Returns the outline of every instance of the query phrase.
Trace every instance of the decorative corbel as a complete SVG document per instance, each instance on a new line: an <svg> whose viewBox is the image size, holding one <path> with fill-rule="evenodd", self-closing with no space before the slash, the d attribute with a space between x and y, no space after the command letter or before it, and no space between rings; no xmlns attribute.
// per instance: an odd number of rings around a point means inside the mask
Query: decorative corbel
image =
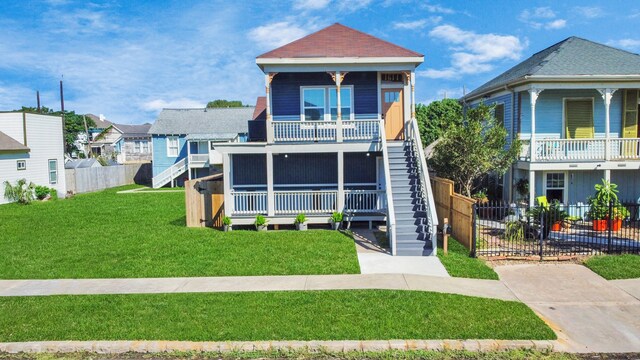
<svg viewBox="0 0 640 360"><path fill-rule="evenodd" d="M336 85L336 86L340 86L345 77L348 73L349 72L341 72L339 77L338 75L337 77L337 72L327 72L327 74L329 74Z"/></svg>
<svg viewBox="0 0 640 360"><path fill-rule="evenodd" d="M610 104L613 94L619 89L613 89L607 88L605 89L595 89L598 91L605 102L606 104Z"/></svg>
<svg viewBox="0 0 640 360"><path fill-rule="evenodd" d="M404 77L404 83L405 85L409 85L411 82L411 72L409 71L403 71L402 73Z"/></svg>

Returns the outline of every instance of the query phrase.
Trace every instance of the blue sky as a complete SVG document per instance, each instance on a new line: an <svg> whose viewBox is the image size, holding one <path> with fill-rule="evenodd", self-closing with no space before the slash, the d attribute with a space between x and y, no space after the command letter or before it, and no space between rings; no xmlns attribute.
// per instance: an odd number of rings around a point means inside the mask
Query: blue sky
<svg viewBox="0 0 640 360"><path fill-rule="evenodd" d="M202 107L207 101L219 98L240 100L252 104L263 91L263 78L254 61L257 55L335 22L339 22L425 54L425 63L418 68L416 95L418 101L426 103L444 96L459 97L464 85L469 91L532 54L570 36L574 35L640 53L640 2L636 1L479 1L331 0L259 1L83 1L65 0L31 1L0 1L0 110L10 110L24 105L35 106L35 91L40 89L43 105L59 109L58 80L64 79L66 108L82 113L105 114L108 119L122 123L152 122L162 107Z"/></svg>

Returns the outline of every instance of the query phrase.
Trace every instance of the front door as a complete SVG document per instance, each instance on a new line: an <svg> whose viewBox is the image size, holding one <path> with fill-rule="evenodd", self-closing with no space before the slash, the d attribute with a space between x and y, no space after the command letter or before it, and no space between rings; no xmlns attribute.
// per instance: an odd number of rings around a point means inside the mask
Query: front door
<svg viewBox="0 0 640 360"><path fill-rule="evenodd" d="M384 119L386 138L388 140L402 140L404 131L403 100L403 89L382 89L381 93L382 109L382 115Z"/></svg>

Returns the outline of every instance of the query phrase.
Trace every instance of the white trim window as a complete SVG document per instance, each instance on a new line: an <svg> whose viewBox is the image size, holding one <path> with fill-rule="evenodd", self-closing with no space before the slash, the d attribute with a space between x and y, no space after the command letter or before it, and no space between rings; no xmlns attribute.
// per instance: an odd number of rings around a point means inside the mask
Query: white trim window
<svg viewBox="0 0 640 360"><path fill-rule="evenodd" d="M49 184L57 184L58 180L58 178L57 159L49 159L48 162L49 182Z"/></svg>
<svg viewBox="0 0 640 360"><path fill-rule="evenodd" d="M26 170L26 160L17 160L16 164L18 172L19 171Z"/></svg>
<svg viewBox="0 0 640 360"><path fill-rule="evenodd" d="M149 152L148 141L146 140L136 140L138 141L134 141L134 152L137 153L147 153Z"/></svg>
<svg viewBox="0 0 640 360"><path fill-rule="evenodd" d="M567 172L544 172L544 193L549 203L554 202L552 201L557 200L561 203L567 203L567 193L568 195L567 186Z"/></svg>
<svg viewBox="0 0 640 360"><path fill-rule="evenodd" d="M179 138L176 136L168 136L166 142L167 140L167 156L170 157L178 157L179 151Z"/></svg>
<svg viewBox="0 0 640 360"><path fill-rule="evenodd" d="M335 86L318 86L316 87L301 87L301 120L312 121L337 120L337 91ZM341 117L346 120L353 119L353 86L341 86Z"/></svg>

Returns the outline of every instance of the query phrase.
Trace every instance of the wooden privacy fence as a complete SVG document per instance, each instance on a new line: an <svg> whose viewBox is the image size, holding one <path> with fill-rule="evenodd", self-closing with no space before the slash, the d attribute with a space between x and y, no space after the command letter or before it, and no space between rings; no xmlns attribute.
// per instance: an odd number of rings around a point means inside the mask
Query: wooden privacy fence
<svg viewBox="0 0 640 360"><path fill-rule="evenodd" d="M65 169L65 175L67 191L71 192L75 194L91 192L124 185L134 184L150 184L152 176L152 168L150 163L140 163L136 164L131 164L108 166L71 169Z"/></svg>
<svg viewBox="0 0 640 360"><path fill-rule="evenodd" d="M431 181L439 224L444 224L444 218L448 218L452 233L452 236L471 251L473 246L473 207L475 200L454 192L454 182L450 180L436 177L432 177Z"/></svg>
<svg viewBox="0 0 640 360"><path fill-rule="evenodd" d="M222 174L216 174L192 180L185 181L186 220L187 227L222 227L222 219L224 215L224 195Z"/></svg>

